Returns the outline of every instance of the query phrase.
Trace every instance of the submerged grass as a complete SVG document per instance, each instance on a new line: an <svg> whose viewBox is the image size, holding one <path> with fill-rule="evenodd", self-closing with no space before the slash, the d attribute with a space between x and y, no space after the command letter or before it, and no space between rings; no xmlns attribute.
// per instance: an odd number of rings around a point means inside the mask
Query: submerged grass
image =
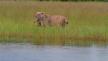
<svg viewBox="0 0 108 61"><path fill-rule="evenodd" d="M102 45L106 45L108 41L108 27L107 29L108 23L108 7L107 9L108 3L100 2L76 2L78 3L72 2L36 2L32 1L22 2L16 2L10 1L12 2L7 1L3 1L1 2L0 3L0 41L3 42L31 42L29 43L44 45L44 44L53 45L88 45L95 44ZM35 24L32 22L36 19L32 16L38 11L42 11L52 15L54 14L58 14L67 16L68 17L69 23L65 28L59 27L39 27Z"/></svg>

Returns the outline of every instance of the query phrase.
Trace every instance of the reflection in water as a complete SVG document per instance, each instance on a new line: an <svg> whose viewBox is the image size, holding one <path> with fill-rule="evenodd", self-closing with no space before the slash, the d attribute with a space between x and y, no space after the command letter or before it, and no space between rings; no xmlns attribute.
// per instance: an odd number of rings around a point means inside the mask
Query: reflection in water
<svg viewBox="0 0 108 61"><path fill-rule="evenodd" d="M27 44L0 44L0 61L108 61L108 48L106 47L107 48L93 46L91 47L77 47L61 46L39 46Z"/></svg>

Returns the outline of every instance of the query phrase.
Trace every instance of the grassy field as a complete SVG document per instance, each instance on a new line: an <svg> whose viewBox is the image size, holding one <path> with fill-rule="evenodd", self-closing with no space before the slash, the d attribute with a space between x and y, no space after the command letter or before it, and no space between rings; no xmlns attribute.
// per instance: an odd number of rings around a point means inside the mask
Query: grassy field
<svg viewBox="0 0 108 61"><path fill-rule="evenodd" d="M45 45L43 44L58 45L87 45L96 44L103 45L107 45L108 39L108 3L100 2L76 2L78 3L72 2L34 2L30 1L26 2L16 2L10 1L12 2L6 1L2 2L0 2L0 41L3 42L29 42L35 44L40 44ZM58 27L39 27L35 24L32 22L36 19L32 16L39 11L45 12L47 13L53 15L51 14L56 14L63 15L68 17L69 24L64 28Z"/></svg>

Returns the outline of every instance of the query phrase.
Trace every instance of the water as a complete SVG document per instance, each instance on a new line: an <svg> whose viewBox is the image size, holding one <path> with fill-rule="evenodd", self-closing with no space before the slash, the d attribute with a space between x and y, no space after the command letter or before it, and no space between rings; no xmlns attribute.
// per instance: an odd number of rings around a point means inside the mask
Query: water
<svg viewBox="0 0 108 61"><path fill-rule="evenodd" d="M106 47L98 47L94 46L88 47L77 47L61 46L39 46L27 44L0 44L0 61L108 61L108 48Z"/></svg>

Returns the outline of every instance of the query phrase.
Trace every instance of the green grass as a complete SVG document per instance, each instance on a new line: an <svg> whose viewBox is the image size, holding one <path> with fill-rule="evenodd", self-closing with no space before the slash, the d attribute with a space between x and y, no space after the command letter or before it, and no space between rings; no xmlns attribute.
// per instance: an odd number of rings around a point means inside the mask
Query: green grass
<svg viewBox="0 0 108 61"><path fill-rule="evenodd" d="M72 2L36 2L32 1L22 2L15 2L3 1L5 2L0 2L0 41L3 42L28 42L36 44L40 44L63 45L88 45L93 43L100 44L107 44L108 36L108 7L107 9L108 3L100 2L76 2L78 3ZM55 14L63 15L68 17L69 24L64 28L60 27L39 27L35 24L32 22L36 19L32 16L39 11L45 12L51 15Z"/></svg>

